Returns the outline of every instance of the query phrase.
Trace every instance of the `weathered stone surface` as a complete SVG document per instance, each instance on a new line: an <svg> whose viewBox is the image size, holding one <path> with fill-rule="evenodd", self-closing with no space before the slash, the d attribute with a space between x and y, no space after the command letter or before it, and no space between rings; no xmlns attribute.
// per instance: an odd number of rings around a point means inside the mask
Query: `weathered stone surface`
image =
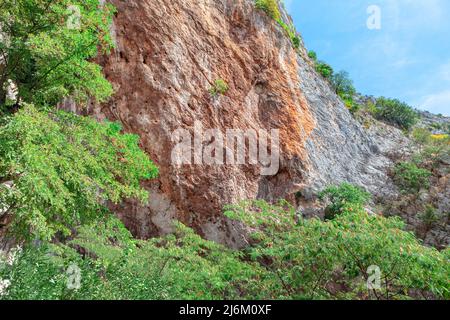
<svg viewBox="0 0 450 320"><path fill-rule="evenodd" d="M384 169L392 163L384 154L397 145L381 145L355 121L327 83L316 73L303 47L297 53L281 28L263 12L255 9L252 0L112 0L118 10L112 30L118 46L113 54L99 59L107 78L113 83L116 93L111 102L102 106L94 106L92 112L99 118L108 118L122 122L126 130L140 135L143 147L160 167L160 176L158 180L145 183L152 195L148 206L142 207L132 201L116 206L115 210L134 234L140 237L147 237L170 231L170 219L177 219L190 225L207 238L234 245L240 245L242 229L222 217L223 205L244 199L261 198L271 200L283 197L295 201L295 194L300 190L304 198L313 200L314 193L326 185L346 181L362 185L371 191L384 194L393 192L393 187ZM249 165L231 166L186 165L178 167L171 164L171 152L175 144L171 133L180 128L193 131L195 121L199 121L205 129L217 129L224 133L228 129L280 129L281 167L275 176L260 176L260 166ZM212 98L208 91L216 79L224 79L229 85L229 91L223 96Z"/></svg>

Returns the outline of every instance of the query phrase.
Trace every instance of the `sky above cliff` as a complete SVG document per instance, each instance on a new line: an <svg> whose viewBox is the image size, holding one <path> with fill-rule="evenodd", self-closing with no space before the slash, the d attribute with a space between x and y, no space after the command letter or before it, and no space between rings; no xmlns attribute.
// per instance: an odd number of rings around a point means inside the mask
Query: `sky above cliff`
<svg viewBox="0 0 450 320"><path fill-rule="evenodd" d="M450 1L445 0L284 0L287 8L303 38L308 49L316 51L320 59L329 63L336 70L347 70L359 91L365 94L398 98L417 108L450 116ZM376 5L380 10L380 29L368 29L367 20L372 17L374 12L366 12L371 5Z"/></svg>

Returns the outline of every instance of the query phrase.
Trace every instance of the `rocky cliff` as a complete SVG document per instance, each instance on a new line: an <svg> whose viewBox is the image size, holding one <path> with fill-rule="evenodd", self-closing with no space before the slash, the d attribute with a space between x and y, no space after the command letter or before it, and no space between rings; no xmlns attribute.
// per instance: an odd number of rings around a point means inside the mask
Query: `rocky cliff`
<svg viewBox="0 0 450 320"><path fill-rule="evenodd" d="M264 12L255 8L253 0L111 0L118 10L112 30L117 45L113 54L99 59L107 79L113 83L116 92L114 99L105 105L93 106L91 111L99 118L107 118L120 121L126 130L140 135L143 147L160 168L159 180L145 183L151 194L150 203L145 208L131 201L113 208L137 237L146 237L171 231L171 219L177 219L193 227L206 238L234 245L240 244L240 229L225 219L222 214L223 205L245 199L263 198L270 200L284 197L300 206L313 199L315 192L329 184L347 181L360 185L377 194L390 194L395 189L384 171L392 163L386 155L405 142L399 131L391 132L394 138L389 144L376 139L377 132L367 132L353 118L325 80L316 73L303 47L295 50L285 31ZM261 175L262 164L224 165L189 164L175 165L171 159L175 144L174 131L183 129L193 134L194 128L200 126L224 134L228 130L279 130L280 169L273 175ZM223 79L229 87L225 94L214 97L209 92L217 79ZM207 147L214 139L205 139L202 146ZM289 24L289 18L283 11L283 19Z"/></svg>

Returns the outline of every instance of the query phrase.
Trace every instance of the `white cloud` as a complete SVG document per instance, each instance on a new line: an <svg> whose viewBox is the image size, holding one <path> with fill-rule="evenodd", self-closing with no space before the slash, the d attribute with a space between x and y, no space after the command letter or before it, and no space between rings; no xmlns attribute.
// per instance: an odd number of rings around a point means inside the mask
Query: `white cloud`
<svg viewBox="0 0 450 320"><path fill-rule="evenodd" d="M422 28L440 28L442 24L447 22L447 18L445 14L447 5L446 0L386 0L382 2L382 8L385 8L387 17L393 28L405 30L411 30Z"/></svg>
<svg viewBox="0 0 450 320"><path fill-rule="evenodd" d="M434 113L439 114L439 113L450 116L450 90L446 90L444 91L438 92L424 97L422 101L419 105L419 108L429 110Z"/></svg>

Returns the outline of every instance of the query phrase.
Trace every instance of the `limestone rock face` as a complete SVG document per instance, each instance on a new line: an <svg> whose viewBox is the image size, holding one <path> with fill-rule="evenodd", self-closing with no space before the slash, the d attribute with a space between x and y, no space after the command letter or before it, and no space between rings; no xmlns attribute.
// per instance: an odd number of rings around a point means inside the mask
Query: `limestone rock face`
<svg viewBox="0 0 450 320"><path fill-rule="evenodd" d="M388 152L355 121L327 83L314 70L304 48L295 50L282 28L262 11L255 8L252 0L111 0L118 10L112 29L117 47L111 55L99 58L107 79L113 83L116 92L114 98L105 105L92 107L92 111L97 117L120 121L126 130L140 135L143 147L160 168L160 178L145 183L151 194L149 205L142 206L130 201L113 208L137 237L144 237L170 232L172 219L177 219L193 227L206 238L233 245L239 245L242 239L240 227L228 221L222 215L223 205L246 199L263 198L268 200L286 198L294 202L298 192L307 197L328 184L349 181L363 186L373 192L391 192L392 185L384 172L390 161L383 153ZM183 129L193 134L195 126L200 124L204 130L213 129L225 135L227 129L244 130L279 130L280 166L275 175L261 175L262 164L229 165L209 165L205 164L173 165L172 152L177 142L173 137L176 130ZM228 82L229 90L223 95L212 97L209 90L218 78ZM213 143L212 138L202 146ZM283 12L284 19L290 18Z"/></svg>

